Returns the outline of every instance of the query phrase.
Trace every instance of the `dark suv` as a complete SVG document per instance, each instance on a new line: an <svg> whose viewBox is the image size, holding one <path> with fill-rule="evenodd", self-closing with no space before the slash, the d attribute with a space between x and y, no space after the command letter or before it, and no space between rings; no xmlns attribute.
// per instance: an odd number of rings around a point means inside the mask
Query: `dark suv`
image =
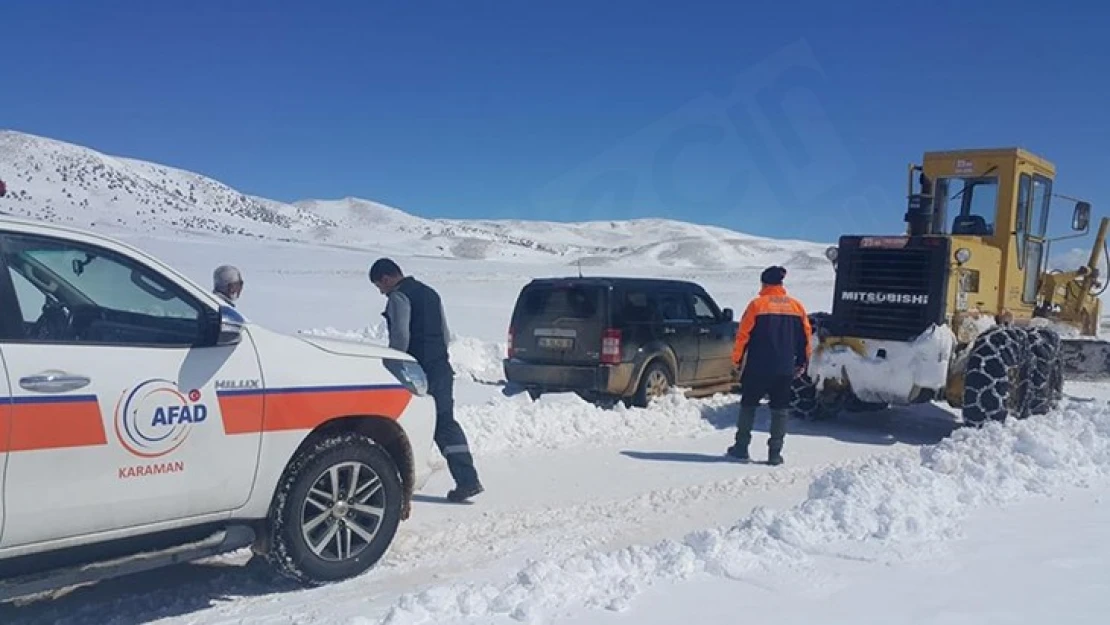
<svg viewBox="0 0 1110 625"><path fill-rule="evenodd" d="M650 398L667 392L671 386L690 388L693 395L729 390L735 386L731 356L738 325L730 308L721 309L701 286L687 281L658 279L589 277L532 280L519 294L510 323L508 357L503 362L508 385L526 390L535 398L546 392L575 392L588 401L606 403L619 398L629 405L646 406Z"/></svg>

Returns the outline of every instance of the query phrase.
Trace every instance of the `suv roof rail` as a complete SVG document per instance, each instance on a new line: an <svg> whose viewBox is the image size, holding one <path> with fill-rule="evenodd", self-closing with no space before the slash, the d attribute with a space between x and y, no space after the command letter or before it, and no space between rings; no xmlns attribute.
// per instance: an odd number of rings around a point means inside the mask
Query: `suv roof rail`
<svg viewBox="0 0 1110 625"><path fill-rule="evenodd" d="M616 283L633 284L663 284L686 285L694 285L693 281L670 278L641 277L619 276L588 276L584 277L570 276L553 276L549 277L538 277L532 278L531 283L603 283L612 284Z"/></svg>

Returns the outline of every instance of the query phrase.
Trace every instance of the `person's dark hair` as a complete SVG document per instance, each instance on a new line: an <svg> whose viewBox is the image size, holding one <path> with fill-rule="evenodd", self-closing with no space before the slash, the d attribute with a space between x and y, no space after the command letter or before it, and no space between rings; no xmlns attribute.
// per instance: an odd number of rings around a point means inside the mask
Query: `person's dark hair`
<svg viewBox="0 0 1110 625"><path fill-rule="evenodd" d="M387 276L392 276L399 277L403 276L402 270L394 261L388 258L381 258L374 262L370 269L369 274L370 281L375 283Z"/></svg>

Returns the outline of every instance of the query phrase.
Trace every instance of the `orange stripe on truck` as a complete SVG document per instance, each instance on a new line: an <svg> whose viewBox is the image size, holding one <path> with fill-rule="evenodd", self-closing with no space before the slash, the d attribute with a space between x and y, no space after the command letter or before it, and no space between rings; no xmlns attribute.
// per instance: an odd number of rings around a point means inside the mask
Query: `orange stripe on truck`
<svg viewBox="0 0 1110 625"><path fill-rule="evenodd" d="M56 397L19 397L7 400L7 406L0 409L0 452L28 451L106 445L107 441L102 415L96 396L60 396Z"/></svg>
<svg viewBox="0 0 1110 625"><path fill-rule="evenodd" d="M374 416L399 419L413 397L405 387L397 385L321 387L219 392L218 399L225 433L229 435L296 430L311 430L333 418L349 416ZM80 396L0 398L0 452L31 451L107 445L107 439L103 417L96 395Z"/></svg>
<svg viewBox="0 0 1110 625"><path fill-rule="evenodd" d="M230 435L252 433L262 432L264 398L262 392L248 393L230 393L218 392L217 396L225 433Z"/></svg>
<svg viewBox="0 0 1110 625"><path fill-rule="evenodd" d="M405 387L398 385L318 387L219 392L218 397L224 418L224 426L226 434L239 434L296 430L310 430L333 418L349 416L378 416L398 420L413 397Z"/></svg>

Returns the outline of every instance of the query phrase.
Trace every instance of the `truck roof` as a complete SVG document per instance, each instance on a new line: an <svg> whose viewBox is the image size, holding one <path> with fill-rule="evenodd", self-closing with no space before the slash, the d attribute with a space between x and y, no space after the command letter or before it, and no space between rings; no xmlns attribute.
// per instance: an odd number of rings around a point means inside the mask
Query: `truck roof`
<svg viewBox="0 0 1110 625"><path fill-rule="evenodd" d="M686 280L660 278L638 277L602 276L588 276L582 277L574 276L560 277L534 278L529 285L547 285L570 284L604 286L626 286L652 288L652 287L671 286L688 288L698 286L694 282Z"/></svg>
<svg viewBox="0 0 1110 625"><path fill-rule="evenodd" d="M1055 173L1055 165L1046 158L1027 149L1019 146L1004 147L926 151L924 155L925 160L981 157L986 158L1014 158L1029 161L1045 170Z"/></svg>
<svg viewBox="0 0 1110 625"><path fill-rule="evenodd" d="M38 229L60 233L79 235L86 235L90 234L90 230L83 230L77 227L59 224L39 219L29 218L11 214L4 211L0 211L0 224L6 224L14 226L19 226Z"/></svg>

